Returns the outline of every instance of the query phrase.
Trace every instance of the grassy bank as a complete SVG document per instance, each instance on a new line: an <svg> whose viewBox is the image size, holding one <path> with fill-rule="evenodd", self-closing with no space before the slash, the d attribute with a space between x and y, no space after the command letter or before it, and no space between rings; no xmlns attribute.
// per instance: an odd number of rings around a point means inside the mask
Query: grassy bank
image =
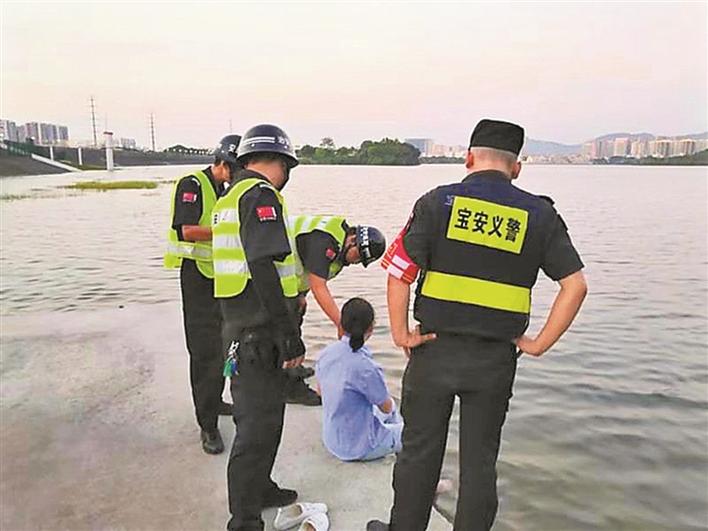
<svg viewBox="0 0 708 531"><path fill-rule="evenodd" d="M100 181L84 181L65 186L64 188L82 190L95 190L102 191L122 189L153 189L157 187L158 183L151 181L108 181L104 182Z"/></svg>

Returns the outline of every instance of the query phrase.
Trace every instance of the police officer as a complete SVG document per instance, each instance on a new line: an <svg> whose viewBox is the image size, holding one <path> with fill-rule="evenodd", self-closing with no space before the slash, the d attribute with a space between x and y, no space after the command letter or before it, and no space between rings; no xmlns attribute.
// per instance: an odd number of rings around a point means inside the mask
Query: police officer
<svg viewBox="0 0 708 531"><path fill-rule="evenodd" d="M517 350L538 357L551 348L570 325L578 311L586 294L582 263L571 242L566 227L550 199L525 192L511 183L519 174L522 165L516 161L524 140L524 130L516 124L483 119L473 131L466 160L469 175L460 183L441 186L419 198L406 227L389 249L382 264L388 271L388 301L393 340L410 356L403 380L402 413L404 418L403 447L395 465L393 485L395 494L389 525L377 520L369 522L367 531L414 531L426 529L445 450L449 420L456 395L460 398L459 455L460 482L454 529L458 531L489 530L497 512L496 465L502 427L506 415L517 364ZM531 292L539 269L561 286L542 332L533 338L524 335L529 319ZM410 285L419 274L414 311L419 327L410 332L407 315Z"/></svg>
<svg viewBox="0 0 708 531"><path fill-rule="evenodd" d="M209 454L223 453L224 445L217 425L218 415L231 415L231 405L222 402L221 397L224 386L224 378L222 374L223 354L221 342L221 317L218 304L213 295L213 274L211 240L211 216L214 205L237 167L236 150L240 140L239 135L228 135L222 139L214 152L215 160L211 166L184 177L177 181L173 190L171 205L171 224L168 233L168 245L164 260L165 268L180 268L180 277L185 335L190 358L190 382L197 421L201 429L201 439L203 450Z"/></svg>
<svg viewBox="0 0 708 531"><path fill-rule="evenodd" d="M215 295L220 301L223 319L223 336L231 366L231 386L236 434L229 459L227 474L230 518L229 530L263 530L262 508L292 504L297 498L297 491L280 488L270 477L282 433L284 409L284 369L301 365L305 352L297 319L297 280L293 250L294 238L289 224L285 202L280 192L288 181L290 172L299 163L288 136L280 127L264 124L249 129L242 138L236 157L245 168L237 173L227 193L218 200L213 212Z"/></svg>
<svg viewBox="0 0 708 531"><path fill-rule="evenodd" d="M302 215L291 217L290 221L296 236L296 262L298 277L298 290L301 295L305 295L311 290L319 306L340 331L340 311L329 290L327 283L334 278L348 265L361 263L365 268L383 255L386 247L385 237L377 228L363 225L350 227L344 217L330 216L315 216Z"/></svg>
<svg viewBox="0 0 708 531"><path fill-rule="evenodd" d="M312 290L315 299L322 310L330 319L337 329L340 338L343 334L340 324L340 311L328 287L328 281L333 279L348 265L360 263L365 267L379 258L384 252L386 247L385 238L377 228L368 226L349 226L344 217L328 216L297 215L289 218L296 242L296 268L298 279L299 305L301 326L307 306L306 301L307 293ZM321 397L304 380L315 373L311 368L301 366L286 370L287 381L286 388L286 402L314 406L321 405Z"/></svg>

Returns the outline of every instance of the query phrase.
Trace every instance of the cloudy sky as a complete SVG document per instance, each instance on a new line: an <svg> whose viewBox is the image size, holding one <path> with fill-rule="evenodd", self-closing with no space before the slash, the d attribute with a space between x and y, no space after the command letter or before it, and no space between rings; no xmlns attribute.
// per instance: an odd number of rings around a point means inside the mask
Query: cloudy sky
<svg viewBox="0 0 708 531"><path fill-rule="evenodd" d="M607 132L628 131L675 135L707 130L708 3L538 3L534 4L361 2L341 3L76 3L1 3L1 117L19 122L44 121L69 125L72 140L90 138L89 96L95 96L100 130L107 126L119 136L136 138L139 144L148 145L148 115L154 112L158 147L178 143L211 147L231 127L237 133L256 123L271 122L284 126L297 144L318 142L322 136L332 136L338 145L357 144L366 138L425 136L446 144L464 144L476 121L485 116L520 122L531 137L573 144Z"/></svg>

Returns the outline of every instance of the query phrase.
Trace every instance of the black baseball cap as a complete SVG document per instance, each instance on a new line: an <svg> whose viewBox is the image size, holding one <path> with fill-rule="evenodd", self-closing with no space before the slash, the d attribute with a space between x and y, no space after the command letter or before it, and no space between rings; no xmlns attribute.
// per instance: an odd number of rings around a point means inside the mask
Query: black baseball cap
<svg viewBox="0 0 708 531"><path fill-rule="evenodd" d="M476 126L471 135L470 139L469 148L478 147L486 147L510 152L516 155L519 154L523 146L525 133L522 127L513 123L488 119L482 119Z"/></svg>

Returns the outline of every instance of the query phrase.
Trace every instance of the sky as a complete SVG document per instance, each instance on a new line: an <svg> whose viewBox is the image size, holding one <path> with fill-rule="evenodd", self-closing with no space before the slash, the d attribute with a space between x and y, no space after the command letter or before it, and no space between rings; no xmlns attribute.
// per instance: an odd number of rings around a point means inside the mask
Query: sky
<svg viewBox="0 0 708 531"><path fill-rule="evenodd" d="M140 145L149 145L149 114L154 113L157 145L213 146L223 134L240 133L259 122L282 125L295 144L318 143L323 136L333 137L337 145L357 145L365 139L425 137L442 144L465 144L477 120L488 117L520 123L532 138L575 144L606 133L623 131L675 135L708 131L708 2L565 3L283 2L233 3L218 2L170 3L18 3L0 2L0 117L21 123L39 121L68 125L72 141L91 138L90 96L95 98L99 132L108 127L119 137L134 137Z"/></svg>

